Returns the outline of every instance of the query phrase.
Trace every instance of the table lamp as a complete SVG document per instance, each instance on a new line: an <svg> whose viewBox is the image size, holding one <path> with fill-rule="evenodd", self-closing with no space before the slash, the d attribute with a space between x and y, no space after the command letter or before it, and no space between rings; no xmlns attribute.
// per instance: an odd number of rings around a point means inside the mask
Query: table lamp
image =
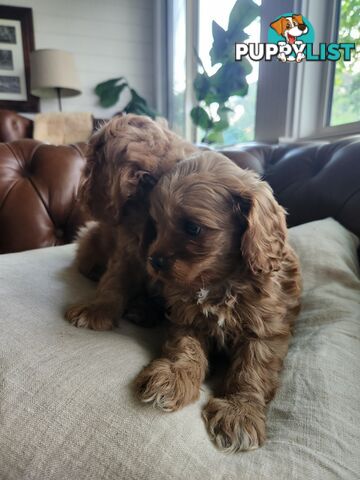
<svg viewBox="0 0 360 480"><path fill-rule="evenodd" d="M59 111L62 112L61 98L75 96L81 94L79 78L77 74L73 55L65 51L54 49L40 49L31 52L30 57L31 89L31 93L35 96L42 98L52 98L57 96L59 105Z"/></svg>

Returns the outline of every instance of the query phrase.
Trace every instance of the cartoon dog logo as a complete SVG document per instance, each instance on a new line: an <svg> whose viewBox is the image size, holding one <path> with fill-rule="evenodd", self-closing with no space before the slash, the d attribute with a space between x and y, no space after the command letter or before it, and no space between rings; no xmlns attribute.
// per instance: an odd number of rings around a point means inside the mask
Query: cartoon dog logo
<svg viewBox="0 0 360 480"><path fill-rule="evenodd" d="M298 14L294 14L291 16L284 16L271 23L270 26L272 28L280 35L285 38L286 42L278 42L278 45L295 44L300 46L303 42L297 38L307 33L309 28L305 24L302 15ZM299 52L296 56L291 56L293 55L286 56L284 52L283 52L278 55L279 60L283 62L288 62L292 61L301 62L305 57L304 53Z"/></svg>

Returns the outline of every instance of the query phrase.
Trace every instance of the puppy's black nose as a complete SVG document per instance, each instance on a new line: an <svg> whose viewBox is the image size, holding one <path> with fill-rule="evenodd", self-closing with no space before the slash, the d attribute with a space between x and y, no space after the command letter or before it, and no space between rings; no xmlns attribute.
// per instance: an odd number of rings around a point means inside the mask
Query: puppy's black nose
<svg viewBox="0 0 360 480"><path fill-rule="evenodd" d="M165 269L167 264L166 259L162 256L156 255L154 255L149 257L150 264L151 264L153 268L157 271Z"/></svg>
<svg viewBox="0 0 360 480"><path fill-rule="evenodd" d="M305 24L299 24L298 27L300 30L301 31L305 31L307 27L306 26Z"/></svg>

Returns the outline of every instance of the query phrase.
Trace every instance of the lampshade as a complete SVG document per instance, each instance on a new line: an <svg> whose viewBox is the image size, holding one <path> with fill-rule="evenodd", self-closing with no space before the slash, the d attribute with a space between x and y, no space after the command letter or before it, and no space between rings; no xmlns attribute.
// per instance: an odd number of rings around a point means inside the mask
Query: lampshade
<svg viewBox="0 0 360 480"><path fill-rule="evenodd" d="M68 52L54 49L41 49L32 52L30 56L31 88L31 93L36 96L44 98L54 97L61 88L61 97L71 97L81 94L79 78L76 71L74 59L72 54Z"/></svg>

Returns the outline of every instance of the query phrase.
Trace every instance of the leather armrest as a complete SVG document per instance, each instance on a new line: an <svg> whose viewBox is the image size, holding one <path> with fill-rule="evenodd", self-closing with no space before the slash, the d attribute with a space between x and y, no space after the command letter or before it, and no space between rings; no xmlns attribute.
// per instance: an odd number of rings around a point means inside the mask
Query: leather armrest
<svg viewBox="0 0 360 480"><path fill-rule="evenodd" d="M0 145L0 254L69 243L73 240L79 227L84 223L85 217L77 200L81 174L85 163L85 159L81 146L74 145L68 146L56 146L43 144L34 140L27 139Z"/></svg>
<svg viewBox="0 0 360 480"><path fill-rule="evenodd" d="M33 134L33 120L27 118L17 114L16 112L8 110L0 110L0 142L9 142L26 138L32 138Z"/></svg>

